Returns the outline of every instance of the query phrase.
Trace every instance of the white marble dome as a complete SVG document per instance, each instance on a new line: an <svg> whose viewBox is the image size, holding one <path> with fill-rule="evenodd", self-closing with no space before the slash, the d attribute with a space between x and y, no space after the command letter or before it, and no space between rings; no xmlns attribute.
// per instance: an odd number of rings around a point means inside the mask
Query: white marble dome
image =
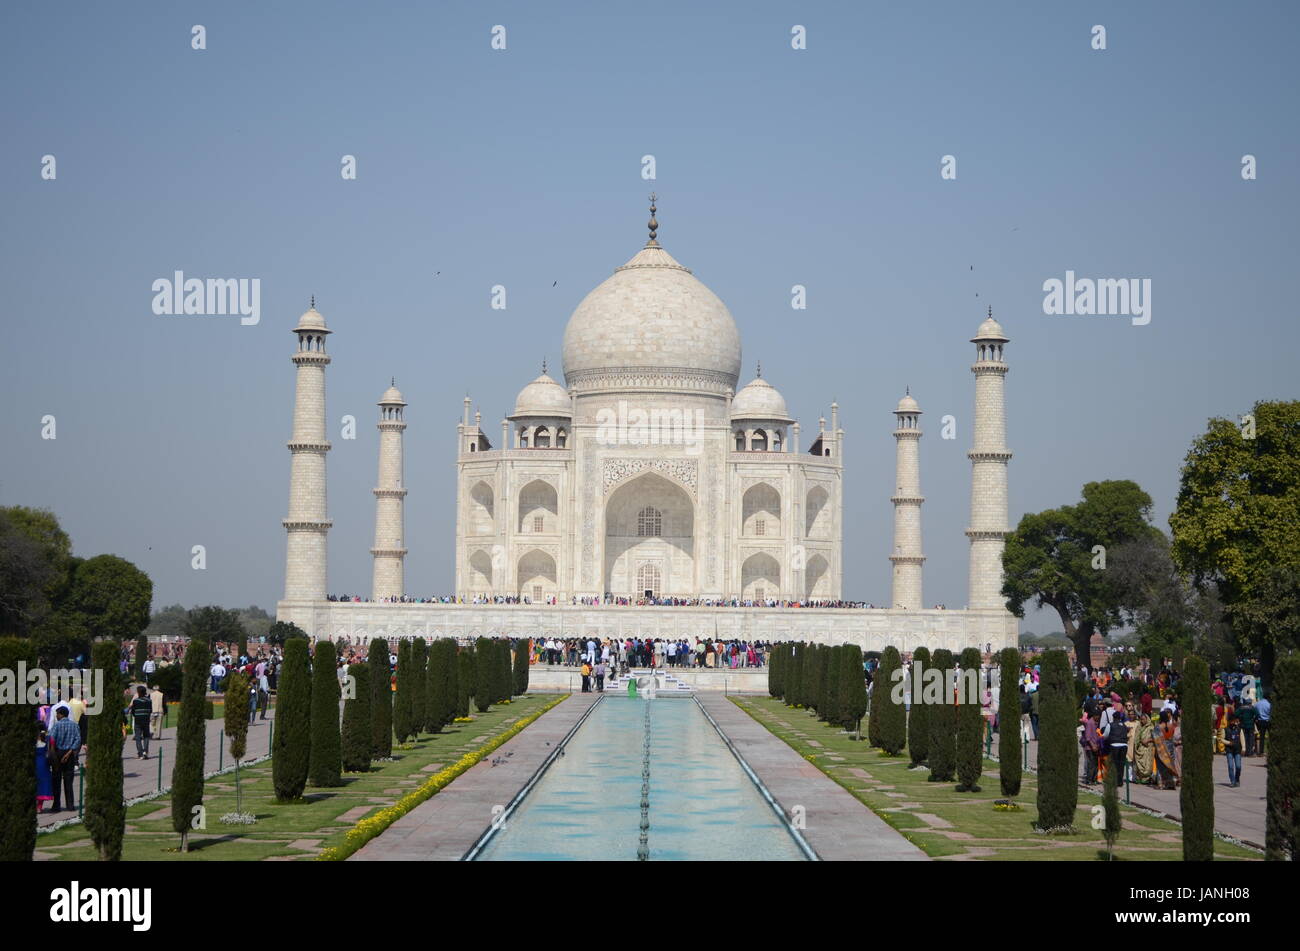
<svg viewBox="0 0 1300 951"><path fill-rule="evenodd" d="M992 317L990 308L990 313L980 325L976 335L970 342L986 341L1001 342L1008 342L1010 338L1007 338L1001 325Z"/></svg>
<svg viewBox="0 0 1300 951"><path fill-rule="evenodd" d="M566 382L571 386L608 371L654 379L701 377L724 389L734 390L741 365L741 340L735 321L721 300L660 246L648 245L587 295L573 313L564 332L563 363Z"/></svg>
<svg viewBox="0 0 1300 951"><path fill-rule="evenodd" d="M732 404L731 415L732 419L755 419L781 421L790 421L787 406L779 391L761 377L756 377L736 394Z"/></svg>
<svg viewBox="0 0 1300 951"><path fill-rule="evenodd" d="M899 402L895 411L897 413L906 413L919 414L921 410L916 400L907 393Z"/></svg>
<svg viewBox="0 0 1300 951"><path fill-rule="evenodd" d="M572 414L570 396L565 388L544 371L541 375L523 388L517 396L513 417L535 416L550 417L561 416L569 418Z"/></svg>
<svg viewBox="0 0 1300 951"><path fill-rule="evenodd" d="M293 332L308 331L314 331L326 333L330 332L327 328L323 316L315 309L314 304L309 310L303 313L300 317L297 325Z"/></svg>
<svg viewBox="0 0 1300 951"><path fill-rule="evenodd" d="M387 389L379 401L379 405L406 405L401 393L394 385Z"/></svg>

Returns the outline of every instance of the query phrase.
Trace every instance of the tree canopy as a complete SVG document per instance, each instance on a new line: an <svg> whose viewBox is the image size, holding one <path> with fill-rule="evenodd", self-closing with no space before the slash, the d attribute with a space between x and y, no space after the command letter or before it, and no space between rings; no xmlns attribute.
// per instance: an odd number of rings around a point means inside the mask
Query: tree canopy
<svg viewBox="0 0 1300 951"><path fill-rule="evenodd" d="M1004 579L1003 594L1007 599L1007 609L1022 618L1026 601L1056 611L1080 661L1088 657L1091 636L1121 625L1122 594L1107 570L1099 567L1097 546L1102 546L1101 558L1125 542L1159 533L1151 523L1152 498L1135 483L1126 480L1086 483L1079 503L1023 516L1015 531L1008 536L1003 557Z"/></svg>

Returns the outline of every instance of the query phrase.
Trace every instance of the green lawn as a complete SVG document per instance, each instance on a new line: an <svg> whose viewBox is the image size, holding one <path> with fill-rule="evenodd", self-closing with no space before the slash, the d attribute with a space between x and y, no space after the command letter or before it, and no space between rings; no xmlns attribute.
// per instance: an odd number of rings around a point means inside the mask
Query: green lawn
<svg viewBox="0 0 1300 951"><path fill-rule="evenodd" d="M1018 812L995 811L993 801L1001 798L997 761L985 760L980 793L957 793L954 783L929 783L929 769L910 769L908 756L888 757L836 727L827 726L806 710L790 708L774 698L734 697L730 699L851 793L933 858L972 860L1094 860L1106 858L1103 834L1091 827L1092 807L1101 803L1101 796L1080 791L1076 835L1050 836L1034 833L1036 776L1026 770L1016 802L1024 808ZM1181 831L1179 824L1122 807L1123 827L1115 848L1115 860L1182 860ZM1216 840L1216 859L1260 859L1259 853Z"/></svg>
<svg viewBox="0 0 1300 951"><path fill-rule="evenodd" d="M341 845L344 833L359 820L412 791L440 767L447 766L553 699L554 694L530 694L476 716L472 723L453 724L437 735L424 734L405 749L394 747L394 762L376 763L369 773L345 773L343 787L326 789L308 786L302 803L277 805L273 797L270 760L241 770L242 806L259 819L255 826L223 825L219 817L235 811L234 777L231 773L208 779L205 792L206 830L191 834L189 854L176 852L180 837L171 828L169 796L131 806L127 813L127 831L123 852L123 860L229 861L274 859L285 860L313 859L322 848ZM75 825L37 837L37 851L57 860L93 860L96 856L83 825Z"/></svg>

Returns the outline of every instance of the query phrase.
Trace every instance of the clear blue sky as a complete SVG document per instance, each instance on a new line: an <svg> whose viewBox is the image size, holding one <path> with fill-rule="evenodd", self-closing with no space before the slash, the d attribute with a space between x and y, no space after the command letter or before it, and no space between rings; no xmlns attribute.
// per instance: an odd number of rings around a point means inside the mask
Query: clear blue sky
<svg viewBox="0 0 1300 951"><path fill-rule="evenodd" d="M660 193L661 243L726 301L742 331L746 381L757 359L809 431L834 398L847 434L845 594L879 603L888 600L894 405L907 384L921 403L927 603L965 604L973 333L989 303L1007 330L1011 516L1073 501L1086 480L1132 477L1151 493L1165 526L1186 448L1210 416L1245 413L1257 398L1298 398L1296 286L1298 10L1294 3L885 4L511 3L6 4L0 15L1 187L0 503L52 507L84 556L111 551L135 562L155 579L155 603L273 604L282 592L293 380L291 327L313 293L331 326L330 589L368 591L377 441L375 402L394 375L407 398L407 590L435 594L452 589L455 424L468 388L492 431L545 356L558 368L563 327L575 304L643 243L647 191ZM179 268L191 276L261 278L262 322L153 316L151 283ZM1070 269L1082 276L1151 278L1153 320L1044 316L1042 282ZM808 311L790 310L790 285L808 286ZM508 310L489 309L491 285L508 287ZM356 415L358 439L340 440L337 419ZM939 440L939 417L957 417L958 439ZM1244 153L1258 156L1259 180L1241 180ZM657 156L658 180L641 181L640 157ZM508 50L489 48L492 25L507 26ZM807 26L808 50L789 48L794 23ZM358 180L340 178L342 155L358 157ZM940 180L942 155L957 156L957 180ZM1108 50L1090 49L1092 25L1106 25ZM192 545L207 546L207 570L190 569ZM194 23L207 27L207 50L189 48ZM57 180L40 179L42 155L57 157ZM43 415L57 417L57 440L40 439ZM1029 629L1056 629L1055 619L1029 619Z"/></svg>

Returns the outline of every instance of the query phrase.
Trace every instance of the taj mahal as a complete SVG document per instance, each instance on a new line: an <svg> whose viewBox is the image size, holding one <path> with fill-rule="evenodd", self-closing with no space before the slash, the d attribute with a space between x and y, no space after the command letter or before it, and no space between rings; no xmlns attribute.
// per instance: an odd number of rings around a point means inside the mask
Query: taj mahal
<svg viewBox="0 0 1300 951"><path fill-rule="evenodd" d="M855 642L870 651L887 646L994 650L1017 644L1017 621L1003 605L1001 557L1008 523L1004 332L990 312L975 334L973 431L968 604L962 611L924 608L919 450L921 407L909 392L894 408L896 456L890 607L845 606L842 560L845 434L837 404L806 433L762 370L741 387L741 332L724 302L660 245L652 195L648 241L578 304L564 329L562 383L546 371L523 387L495 437L466 397L455 429L457 478L454 601L405 601L403 440L407 404L394 384L379 399L379 451L371 601L334 601L327 597L326 387L328 327L313 304L294 327L296 367L285 590L276 615L318 637L697 637Z"/></svg>

